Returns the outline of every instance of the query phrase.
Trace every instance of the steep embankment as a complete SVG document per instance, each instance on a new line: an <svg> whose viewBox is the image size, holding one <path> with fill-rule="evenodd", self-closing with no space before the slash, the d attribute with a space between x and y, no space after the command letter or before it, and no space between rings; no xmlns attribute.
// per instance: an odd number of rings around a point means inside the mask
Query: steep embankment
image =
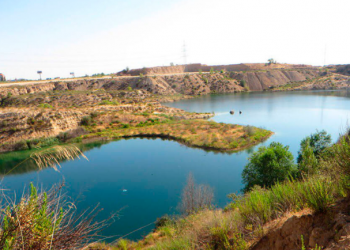
<svg viewBox="0 0 350 250"><path fill-rule="evenodd" d="M289 214L280 219L276 220L265 226L265 235L250 249L255 250L299 250L305 247L313 249L322 249L331 250L349 249L350 241L350 219L349 212L350 206L349 199L346 199L334 205L328 213L314 213L308 209L298 212ZM301 240L303 237L303 245Z"/></svg>
<svg viewBox="0 0 350 250"><path fill-rule="evenodd" d="M124 70L118 73L118 75L124 75L137 76L141 74L147 75L162 74L173 74L192 73L196 73L200 71L204 72L208 72L212 70L217 71L235 72L240 71L268 70L279 69L316 69L318 68L310 65L296 64L284 64L274 63L270 64L264 63L243 63L239 64L219 65L209 65L197 63L198 64L191 64L171 66L164 66L152 67L136 69L128 70Z"/></svg>
<svg viewBox="0 0 350 250"><path fill-rule="evenodd" d="M78 90L76 91L103 89L108 90L114 90L139 89L146 90L152 94L167 95L179 94L194 95L200 95L212 93L229 93L249 90L256 91L264 90L277 85L284 85L291 82L298 82L317 77L319 73L315 70L308 70L302 69L298 70L280 69L274 69L276 70L264 71L232 72L205 74L198 73L194 74L168 75L141 76L137 77L118 77L111 79L85 79L66 82L62 81L39 84L30 84L22 86L4 87L0 87L0 99L10 95L21 95L31 93L43 92L61 90Z"/></svg>

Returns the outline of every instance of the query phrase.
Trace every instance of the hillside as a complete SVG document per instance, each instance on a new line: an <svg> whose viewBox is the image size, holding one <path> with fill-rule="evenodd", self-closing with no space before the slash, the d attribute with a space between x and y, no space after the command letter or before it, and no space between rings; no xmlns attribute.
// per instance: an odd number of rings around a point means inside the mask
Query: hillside
<svg viewBox="0 0 350 250"><path fill-rule="evenodd" d="M33 84L29 83L25 85L16 85L9 87L0 87L0 97L4 98L8 95L19 95L38 92L75 90L79 91L103 89L108 91L115 90L123 90L132 89L145 90L152 94L165 95L181 94L194 96L215 93L229 93L245 91L261 91L293 83L299 83L299 85L307 84L310 85L310 81L319 79L318 84L333 74L324 76L324 72L316 69L275 69L266 71L252 71L230 72L171 74L173 75L149 75L129 76L95 79L80 79L65 81L66 80L48 82ZM334 86L328 86L337 88L337 84L347 85L349 77L344 75L334 79Z"/></svg>

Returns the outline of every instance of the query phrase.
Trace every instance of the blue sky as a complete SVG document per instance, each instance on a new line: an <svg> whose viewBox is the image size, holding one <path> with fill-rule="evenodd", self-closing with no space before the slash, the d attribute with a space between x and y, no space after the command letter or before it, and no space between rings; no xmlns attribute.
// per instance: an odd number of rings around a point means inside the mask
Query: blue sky
<svg viewBox="0 0 350 250"><path fill-rule="evenodd" d="M43 77L68 77L73 70L78 76L100 72L110 73L120 71L127 66L131 68L184 63L182 48L185 40L187 51L187 63L223 64L247 62L265 62L270 56L281 62L322 65L326 58L326 63L350 63L350 38L347 32L350 19L348 12L350 5L348 0L320 1L310 0L219 0L215 1L203 0L98 0L62 0L58 1L46 0L0 0L0 27L1 31L0 50L0 72L5 74L8 78L37 78L36 71L43 70Z"/></svg>

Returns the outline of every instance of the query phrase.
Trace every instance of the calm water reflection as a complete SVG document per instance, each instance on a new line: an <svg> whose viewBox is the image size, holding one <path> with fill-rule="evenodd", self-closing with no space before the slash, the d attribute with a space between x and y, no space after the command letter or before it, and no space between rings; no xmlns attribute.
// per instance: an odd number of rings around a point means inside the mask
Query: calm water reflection
<svg viewBox="0 0 350 250"><path fill-rule="evenodd" d="M20 192L31 182L47 187L65 180L67 193L77 204L80 210L94 206L99 203L104 210L100 215L101 219L106 218L109 214L122 208L120 219L104 232L105 235L123 235L151 222L162 215L176 213L181 191L189 172L192 172L197 182L209 184L214 187L216 205L223 207L227 202L226 194L238 191L242 188L241 179L241 172L247 161L248 154L254 149L234 154L224 154L204 151L200 149L189 148L172 141L157 139L130 139L101 144L84 145L84 149L89 161L81 160L63 163L59 173L49 168L38 172L32 163L18 169L4 179L3 186L14 191ZM213 119L219 122L246 124L268 128L276 133L265 144L275 140L290 146L292 152L296 156L301 138L318 130L325 129L336 139L341 129L345 127L350 114L350 102L349 93L345 91L320 91L314 92L252 93L206 96L195 99L166 104L170 106L198 112L215 112L216 116ZM27 157L29 153L17 152L0 156L0 173L4 173L9 167L14 165L22 158ZM153 227L148 227L128 237L135 240L150 231ZM242 114L229 115L228 111L232 109L236 111L242 110ZM121 192L126 188L128 192Z"/></svg>

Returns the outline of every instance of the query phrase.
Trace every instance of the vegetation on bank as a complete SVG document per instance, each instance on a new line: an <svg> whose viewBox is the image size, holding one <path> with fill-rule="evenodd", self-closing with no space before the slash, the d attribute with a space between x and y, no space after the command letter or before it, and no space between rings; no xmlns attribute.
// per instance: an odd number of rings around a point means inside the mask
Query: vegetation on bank
<svg viewBox="0 0 350 250"><path fill-rule="evenodd" d="M208 206L194 211L188 215L174 219L168 218L163 220L156 230L140 241L134 242L123 239L112 245L94 244L91 249L209 249L247 249L262 238L267 232L266 224L276 219L283 217L286 212L290 213L300 211L304 209L310 209L317 213L332 213L331 208L334 203L348 196L350 189L349 181L350 177L350 162L348 158L350 154L350 138L348 133L340 138L336 144L328 146L328 135L322 131L305 138L301 144L302 147L298 158L303 158L299 163L291 165L287 172L292 174L281 180L279 176L279 172L266 170L262 175L270 176L270 179L266 179L266 183L260 183L250 188L246 188L247 192L243 195L231 194L232 202L224 210L218 209L212 209ZM251 160L257 157L270 158L274 163L269 163L271 168L279 169L280 165L290 161L288 148L273 142L269 147L263 147L249 159ZM253 160L245 168L259 168L261 163ZM316 158L318 162L317 166L306 163L311 161L307 158ZM278 153L285 154L286 157L275 158ZM300 235L303 241L299 249L304 249L304 238ZM304 162L302 168L300 162ZM312 148L311 152L308 147Z"/></svg>
<svg viewBox="0 0 350 250"><path fill-rule="evenodd" d="M265 140L273 134L272 132L262 128L232 124L219 123L201 119L189 119L192 118L208 117L212 114L185 114L188 118L175 115L171 116L164 114L150 114L145 112L138 114L122 114L114 115L95 112L83 117L80 122L81 126L76 129L61 133L55 137L46 137L27 140L22 140L15 143L5 143L1 145L3 151L22 150L41 148L56 145L60 145L70 143L84 143L85 141L98 140L102 139L107 140L119 139L133 137L156 137L174 140L186 145L211 150L216 150L230 152L242 150L255 145ZM117 117L111 120L110 116Z"/></svg>
<svg viewBox="0 0 350 250"><path fill-rule="evenodd" d="M117 123L112 123L106 128L89 129L96 132L81 136L82 140L89 138L95 137L112 138L110 139L133 137L159 137L172 139L189 146L226 151L238 151L255 145L265 140L272 135L272 132L264 129L251 126L244 126L232 124L217 123L213 121L199 120L171 120L167 119L163 120L149 118L144 122L140 122L133 127L129 124Z"/></svg>

